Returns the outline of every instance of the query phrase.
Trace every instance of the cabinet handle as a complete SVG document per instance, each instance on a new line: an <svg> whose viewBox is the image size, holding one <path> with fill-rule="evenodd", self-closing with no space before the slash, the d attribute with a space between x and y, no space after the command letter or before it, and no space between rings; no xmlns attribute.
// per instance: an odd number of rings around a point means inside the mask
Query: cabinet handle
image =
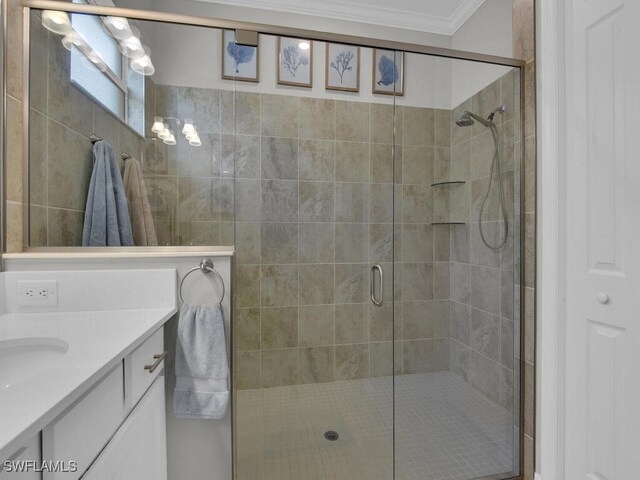
<svg viewBox="0 0 640 480"><path fill-rule="evenodd" d="M145 365L144 368L145 370L149 370L149 373L153 373L161 363L167 355L167 351L166 350L161 354L154 355L155 362L153 364L149 365Z"/></svg>

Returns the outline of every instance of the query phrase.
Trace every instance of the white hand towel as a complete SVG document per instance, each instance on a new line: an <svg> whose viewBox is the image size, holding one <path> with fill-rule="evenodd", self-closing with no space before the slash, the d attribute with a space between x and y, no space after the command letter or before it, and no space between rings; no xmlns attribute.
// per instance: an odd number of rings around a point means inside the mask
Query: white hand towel
<svg viewBox="0 0 640 480"><path fill-rule="evenodd" d="M176 386L174 390L173 403L175 415L180 418L216 419L224 418L229 400L229 368L227 354L223 314L220 305L195 305L183 304L180 313L177 338L175 371L176 375Z"/></svg>

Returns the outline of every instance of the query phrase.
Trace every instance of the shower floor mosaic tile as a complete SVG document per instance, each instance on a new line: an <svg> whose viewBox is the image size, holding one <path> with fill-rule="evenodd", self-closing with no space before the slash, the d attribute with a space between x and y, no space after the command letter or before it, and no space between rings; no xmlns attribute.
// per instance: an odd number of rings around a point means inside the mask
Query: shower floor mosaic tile
<svg viewBox="0 0 640 480"><path fill-rule="evenodd" d="M314 480L319 479L362 480L391 480L393 476L393 433L392 378L385 377L340 382L237 391L237 480ZM513 415L489 400L460 378L448 372L396 376L396 400L395 410L396 432L396 478L403 480L466 480L510 472L514 463ZM336 441L327 440L324 435L326 431L336 431L339 436Z"/></svg>

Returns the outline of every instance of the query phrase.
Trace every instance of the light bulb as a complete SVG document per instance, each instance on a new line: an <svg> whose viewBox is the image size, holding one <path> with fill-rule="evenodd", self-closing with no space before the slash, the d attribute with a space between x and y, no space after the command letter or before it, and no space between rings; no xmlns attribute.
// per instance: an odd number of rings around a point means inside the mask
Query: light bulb
<svg viewBox="0 0 640 480"><path fill-rule="evenodd" d="M165 139L163 139L163 143L167 144L168 145L174 145L176 144L176 140L174 135L173 132L169 131L169 136Z"/></svg>
<svg viewBox="0 0 640 480"><path fill-rule="evenodd" d="M163 140L164 140L169 137L169 136L171 133L169 127L170 126L166 123L163 124L163 129L162 131L158 133L158 137Z"/></svg>
<svg viewBox="0 0 640 480"><path fill-rule="evenodd" d="M72 48L75 47L81 50L86 49L88 45L82 36L82 35L75 31L73 31L63 37L61 41L62 44L67 50L72 51Z"/></svg>
<svg viewBox="0 0 640 480"><path fill-rule="evenodd" d="M155 73L155 68L152 62L148 53L147 52L144 56L131 60L131 67L133 70L141 75L150 76ZM150 50L145 46L145 53Z"/></svg>
<svg viewBox="0 0 640 480"><path fill-rule="evenodd" d="M301 50L309 50L310 48L310 44L308 41L304 40L302 41L300 41L299 45L298 45Z"/></svg>
<svg viewBox="0 0 640 480"><path fill-rule="evenodd" d="M59 11L45 10L42 14L42 25L51 32L61 35L67 35L73 30L68 16L66 12Z"/></svg>
<svg viewBox="0 0 640 480"><path fill-rule="evenodd" d="M118 40L123 40L128 38L132 36L132 31L130 27L127 19L120 17L107 16L103 20L105 25L114 38Z"/></svg>
<svg viewBox="0 0 640 480"><path fill-rule="evenodd" d="M192 146L201 146L201 141L198 135L196 134L193 138L189 139L189 144Z"/></svg>
<svg viewBox="0 0 640 480"><path fill-rule="evenodd" d="M193 124L193 120L191 119L185 119L184 124L182 131L182 133L186 136L187 136L192 133L195 132L195 128Z"/></svg>
<svg viewBox="0 0 640 480"><path fill-rule="evenodd" d="M159 116L155 116L154 118L154 122L152 126L151 131L158 134L162 132L164 128L163 118Z"/></svg>
<svg viewBox="0 0 640 480"><path fill-rule="evenodd" d="M185 137L188 141L190 141L196 138L199 138L197 131L193 131L193 132L186 134Z"/></svg>
<svg viewBox="0 0 640 480"><path fill-rule="evenodd" d="M139 38L135 35L131 35L127 38L122 40L119 47L121 53L125 56L131 59L141 58L145 55L145 51L143 46Z"/></svg>
<svg viewBox="0 0 640 480"><path fill-rule="evenodd" d="M90 50L87 54L87 58L91 61L93 65L101 71L105 72L107 67L106 64L102 58L96 51L92 50Z"/></svg>

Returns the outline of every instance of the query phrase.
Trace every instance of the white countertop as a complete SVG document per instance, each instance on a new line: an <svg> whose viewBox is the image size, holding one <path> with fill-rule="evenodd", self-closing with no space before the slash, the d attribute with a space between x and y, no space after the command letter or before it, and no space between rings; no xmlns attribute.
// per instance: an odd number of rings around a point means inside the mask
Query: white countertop
<svg viewBox="0 0 640 480"><path fill-rule="evenodd" d="M24 337L50 337L64 340L69 346L67 352L57 361L52 363L47 369L9 387L0 386L0 462L11 455L76 400L103 376L176 313L176 307L123 310L34 313L11 313L0 315L0 341Z"/></svg>

